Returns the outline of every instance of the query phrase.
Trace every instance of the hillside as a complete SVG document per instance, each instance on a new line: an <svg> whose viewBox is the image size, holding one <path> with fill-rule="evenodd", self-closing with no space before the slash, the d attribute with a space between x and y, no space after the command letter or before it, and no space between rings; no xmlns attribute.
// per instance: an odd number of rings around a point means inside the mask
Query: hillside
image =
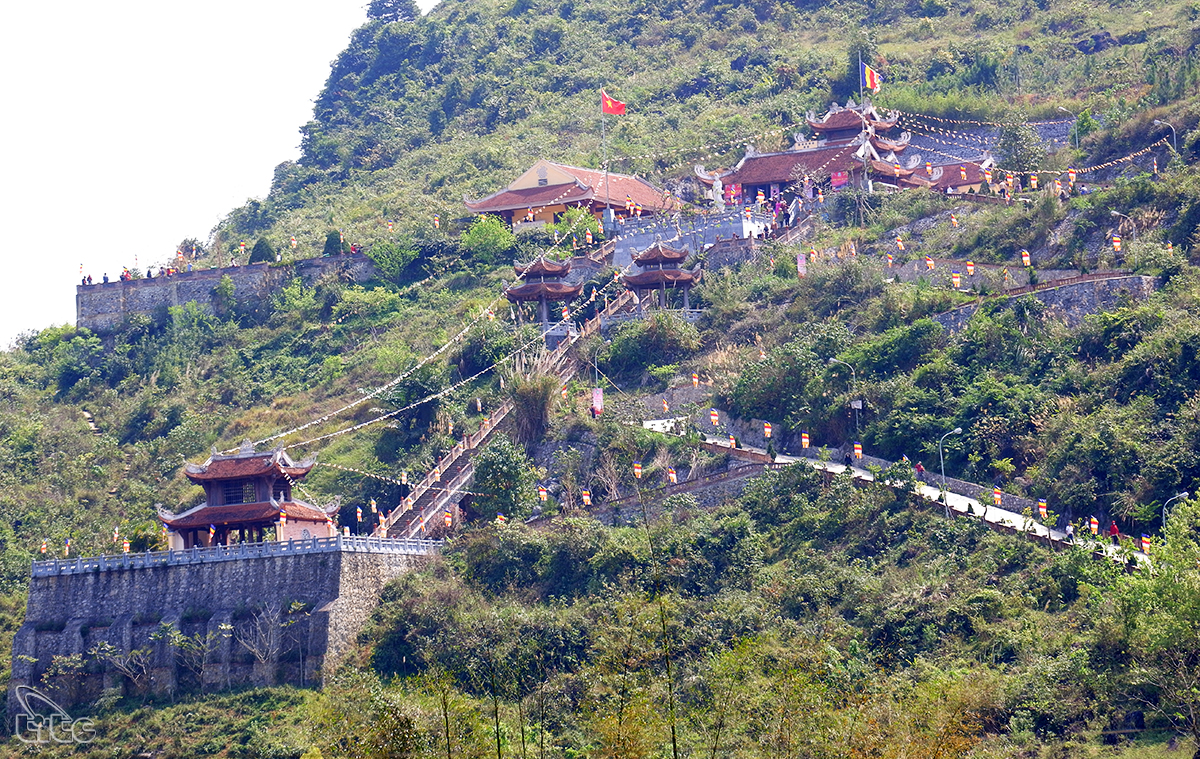
<svg viewBox="0 0 1200 759"><path fill-rule="evenodd" d="M1200 480L1200 270L1195 251L1200 199L1194 159L1196 10L1187 3L754 3L750 5L447 1L423 18L400 0L374 0L368 21L337 61L304 134L304 158L278 167L270 196L234 210L199 252L207 264L263 242L289 259L363 243L382 271L375 282L294 281L261 301L220 293L212 314L185 304L102 337L66 326L28 335L0 361L0 643L20 625L30 560L40 554L118 552L114 528L139 552L162 545L154 505L180 511L201 498L181 466L249 439L320 457L302 495L321 504L340 498L339 523L364 532L379 518L360 507L396 508L407 491L400 473L422 474L506 399L517 401L515 420L481 456L470 515L436 567L393 583L346 666L320 693L280 687L230 695L177 694L178 705L110 692L94 706L100 737L83 755L224 756L514 756L1165 756L1176 741L1200 754L1195 674L1200 498L1178 498L1165 525L1164 503ZM736 265L704 260L695 325L664 314L583 341L577 353L596 366L566 385L522 374L541 337L500 299L512 265L555 246L552 236L463 221L462 197L491 193L541 157L593 167L600 163L596 91L603 85L630 104L629 115L608 120L613 166L680 187L694 164L732 165L749 141L764 149L785 145L806 111L855 95L858 51L885 75L881 105L943 118L1018 126L1089 109L1079 146L1052 145L1043 167L1099 166L1152 146L1155 151L1084 176L1091 191L1060 202L1044 192L1007 206L965 202L922 190L831 197L802 245L771 241ZM804 433L839 454L854 440L880 459L936 462L943 434L946 474L1049 503L1055 523L1117 520L1124 535L1151 534L1156 571L1130 574L1078 547L1061 552L942 513L911 493L911 469L894 468L895 488L823 479L804 465L766 474L717 504L682 496L614 513L605 502L666 481L722 470L727 457L682 439L640 429L671 398L672 413L772 421L780 446ZM1086 317L1000 294L1004 266L1031 280L1114 268L1146 276L1152 291ZM971 261L996 266L958 291L947 282L948 269ZM605 415L587 413L593 376L607 389ZM615 291L611 268L589 277L583 293ZM959 330L941 326L950 310L978 306ZM1180 154L1168 150L1158 118L1177 128ZM906 278L929 254L943 263ZM811 257L805 278L797 277L796 254Z"/></svg>

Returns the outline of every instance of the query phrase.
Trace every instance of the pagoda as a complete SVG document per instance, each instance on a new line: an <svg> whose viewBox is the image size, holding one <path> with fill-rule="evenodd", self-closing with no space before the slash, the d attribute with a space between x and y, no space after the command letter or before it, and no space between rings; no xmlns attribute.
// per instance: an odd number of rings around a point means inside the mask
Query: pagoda
<svg viewBox="0 0 1200 759"><path fill-rule="evenodd" d="M293 498L292 485L306 477L316 463L312 458L295 463L282 448L258 453L251 442L246 440L236 453L225 455L214 451L204 465L186 464L185 475L194 483L204 487L205 502L178 515L159 507L159 517L168 530L170 548L174 550L268 540L270 530L278 541L336 536L331 512Z"/></svg>
<svg viewBox="0 0 1200 759"><path fill-rule="evenodd" d="M679 250L667 247L657 240L652 246L633 257L633 262L643 269L639 274L624 275L621 282L638 293L638 313L642 312L642 293L647 290L659 290L659 308L666 308L666 287L683 289L683 310L690 310L689 295L690 288L696 283L696 273L679 268L688 256L688 250Z"/></svg>
<svg viewBox="0 0 1200 759"><path fill-rule="evenodd" d="M548 302L568 302L575 299L581 293L582 283L570 284L562 281L571 269L570 262L562 263L548 260L543 256L528 264L515 264L514 271L523 282L506 289L505 294L509 301L514 303L527 302L538 302L538 317L544 328L549 322Z"/></svg>

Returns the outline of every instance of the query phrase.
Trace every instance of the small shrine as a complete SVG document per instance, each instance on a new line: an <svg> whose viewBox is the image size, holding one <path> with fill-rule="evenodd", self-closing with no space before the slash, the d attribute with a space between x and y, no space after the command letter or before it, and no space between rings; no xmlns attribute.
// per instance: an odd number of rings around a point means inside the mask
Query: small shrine
<svg viewBox="0 0 1200 759"><path fill-rule="evenodd" d="M657 290L659 294L659 308L666 308L666 287L683 289L683 310L690 310L689 292L697 279L696 273L680 268L688 256L688 250L679 250L667 247L657 240L652 246L633 257L633 262L643 269L640 273L622 276L622 283L638 294L638 312L642 313L643 293L648 290Z"/></svg>
<svg viewBox="0 0 1200 759"><path fill-rule="evenodd" d="M214 451L204 464L186 464L185 475L194 483L204 487L206 502L177 515L159 507L159 517L168 530L169 547L174 550L240 543L262 542L272 538L280 541L336 536L332 512L293 498L292 485L305 477L316 463L312 458L295 463L282 448L264 452L256 452L252 443L245 441L237 453L225 455Z"/></svg>
<svg viewBox="0 0 1200 759"><path fill-rule="evenodd" d="M514 303L533 302L538 304L538 318L544 327L550 323L548 304L552 302L569 302L578 297L582 289L582 283L570 284L563 281L572 268L569 262L557 262L548 260L543 256L528 264L515 264L514 271L521 279L521 283L509 288L504 292L509 301Z"/></svg>

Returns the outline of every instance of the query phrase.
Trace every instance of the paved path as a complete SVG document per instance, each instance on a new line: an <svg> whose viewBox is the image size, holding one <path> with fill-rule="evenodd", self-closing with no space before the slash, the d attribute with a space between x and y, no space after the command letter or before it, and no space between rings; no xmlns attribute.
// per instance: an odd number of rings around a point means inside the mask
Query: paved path
<svg viewBox="0 0 1200 759"><path fill-rule="evenodd" d="M950 510L955 513L980 519L989 524L1029 534L1050 542L1070 545L1065 532L1047 527L1036 520L959 494L947 492L945 498ZM1097 553L1102 553L1113 561L1124 563L1129 553L1127 549L1117 547L1106 541L1077 535L1075 544ZM777 463L807 463L815 468L838 474L846 471L847 465L805 457L778 455L775 459ZM934 503L941 503L943 499L941 488L921 482L918 489L919 495ZM874 476L869 470L850 466L853 478L867 482L874 482ZM705 443L730 448L728 438L703 435ZM744 445L729 452L735 456L741 451L765 456L765 450ZM1134 551L1133 555L1139 564L1149 564L1149 557L1141 551Z"/></svg>

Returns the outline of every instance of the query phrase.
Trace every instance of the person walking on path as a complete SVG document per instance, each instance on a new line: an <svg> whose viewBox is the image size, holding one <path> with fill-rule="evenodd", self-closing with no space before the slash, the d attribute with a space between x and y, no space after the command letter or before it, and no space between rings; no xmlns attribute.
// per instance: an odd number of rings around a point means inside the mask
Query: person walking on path
<svg viewBox="0 0 1200 759"><path fill-rule="evenodd" d="M915 466L915 471L918 481L923 482L925 481L925 470L920 460Z"/></svg>
<svg viewBox="0 0 1200 759"><path fill-rule="evenodd" d="M1073 544L1074 540L1074 527L1073 523L1068 523L1066 526L1066 531L1065 542Z"/></svg>
<svg viewBox="0 0 1200 759"><path fill-rule="evenodd" d="M1110 537L1114 546L1119 546L1120 533L1116 522L1112 521L1109 531Z"/></svg>

